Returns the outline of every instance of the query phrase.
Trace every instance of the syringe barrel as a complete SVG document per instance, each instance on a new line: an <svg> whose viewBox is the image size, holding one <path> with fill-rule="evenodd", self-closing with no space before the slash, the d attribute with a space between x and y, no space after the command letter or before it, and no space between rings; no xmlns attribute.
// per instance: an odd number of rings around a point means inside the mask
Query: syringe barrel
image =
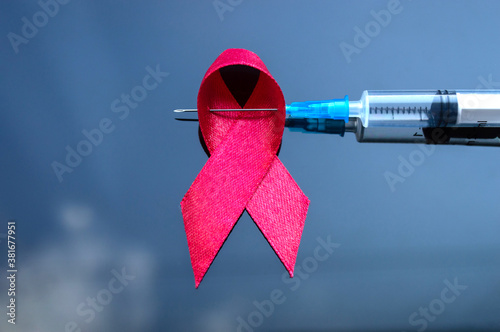
<svg viewBox="0 0 500 332"><path fill-rule="evenodd" d="M419 90L373 91L364 91L359 102L349 102L349 117L359 117L365 127L375 126L404 127L433 127L456 126L476 126L480 123L500 126L500 90Z"/></svg>
<svg viewBox="0 0 500 332"><path fill-rule="evenodd" d="M359 142L386 142L452 144L483 145L500 145L500 90L416 90L412 91L364 91L360 101L349 103L349 116L358 123L356 135Z"/></svg>

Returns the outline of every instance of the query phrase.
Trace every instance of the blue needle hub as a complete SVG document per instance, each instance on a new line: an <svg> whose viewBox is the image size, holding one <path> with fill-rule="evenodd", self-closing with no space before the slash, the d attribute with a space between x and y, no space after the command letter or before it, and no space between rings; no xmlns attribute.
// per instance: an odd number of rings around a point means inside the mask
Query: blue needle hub
<svg viewBox="0 0 500 332"><path fill-rule="evenodd" d="M343 120L347 123L349 120L349 102L347 94L343 99L337 99L317 101L298 102L294 102L286 106L286 112L289 117L296 118L311 118L326 119Z"/></svg>

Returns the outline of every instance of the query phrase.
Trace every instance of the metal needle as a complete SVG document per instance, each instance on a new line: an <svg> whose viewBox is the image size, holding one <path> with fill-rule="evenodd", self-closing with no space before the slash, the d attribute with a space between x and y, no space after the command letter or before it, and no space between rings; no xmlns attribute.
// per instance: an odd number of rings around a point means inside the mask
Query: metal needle
<svg viewBox="0 0 500 332"><path fill-rule="evenodd" d="M255 108L253 109L210 109L210 111L254 111L277 111L277 109L275 108ZM177 109L173 111L177 113L188 112L197 112L197 109Z"/></svg>

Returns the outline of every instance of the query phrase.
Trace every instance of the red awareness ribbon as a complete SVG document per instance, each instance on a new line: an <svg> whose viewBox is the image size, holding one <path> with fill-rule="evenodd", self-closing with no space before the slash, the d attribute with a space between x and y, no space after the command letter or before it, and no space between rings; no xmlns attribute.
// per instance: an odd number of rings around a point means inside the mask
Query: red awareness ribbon
<svg viewBox="0 0 500 332"><path fill-rule="evenodd" d="M183 198L181 205L188 245L197 288L224 242L245 209L253 219L292 277L303 228L310 200L304 194L276 155L282 139L286 115L284 98L280 88L258 56L252 52L241 49L228 49L221 54L209 68L202 81L198 95L197 105L200 128L205 142L210 153L210 157ZM259 71L257 82L243 108L264 109L274 108L278 111L210 111L210 109L242 109L223 79L220 69L231 71L236 65L248 66Z"/></svg>

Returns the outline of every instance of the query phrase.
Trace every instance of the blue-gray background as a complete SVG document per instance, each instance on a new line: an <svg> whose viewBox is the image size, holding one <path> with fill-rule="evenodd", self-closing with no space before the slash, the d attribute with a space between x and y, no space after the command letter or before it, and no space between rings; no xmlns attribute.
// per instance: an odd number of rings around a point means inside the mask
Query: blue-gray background
<svg viewBox="0 0 500 332"><path fill-rule="evenodd" d="M410 326L409 316L439 298L448 280L468 287L426 327L428 331L464 329L500 330L500 230L498 198L500 171L497 148L439 146L392 192L383 174L388 171L396 174L401 158L408 158L418 145L358 144L353 136L306 135L285 130L280 158L311 201L296 265L311 261L319 237L341 244L336 250L300 283L296 290L282 280L284 267L246 213L242 217L196 291L179 203L207 159L198 141L197 124L175 121L172 109L195 107L198 88L206 69L225 48L241 47L257 52L280 85L288 102L349 96L356 100L364 89L500 88L498 1L400 1L399 12L348 62L339 45L343 42L354 45L355 27L363 29L374 19L370 12L387 9L391 1L220 1L226 5L219 16L212 0L184 1L73 1L63 5L16 53L7 36L11 32L22 36L23 16L31 22L41 7L36 1L1 1L0 10L1 53L0 58L0 257L1 265L0 299L3 309L7 302L5 233L8 219L17 219L18 263L18 320L16 326L8 325L4 309L0 313L1 331L64 331L66 323L74 321L84 331L236 331L239 320L258 319L253 302L268 300L273 289L280 289L286 298L254 331L415 331L422 326ZM102 118L109 118L115 127L88 156L59 182L51 166L54 161L64 163L67 145L74 149L85 138L81 131L97 128ZM169 75L122 121L111 109L111 103L142 83L147 68L157 66ZM123 270L136 277L89 322L75 311L79 305L108 287L114 272Z"/></svg>

